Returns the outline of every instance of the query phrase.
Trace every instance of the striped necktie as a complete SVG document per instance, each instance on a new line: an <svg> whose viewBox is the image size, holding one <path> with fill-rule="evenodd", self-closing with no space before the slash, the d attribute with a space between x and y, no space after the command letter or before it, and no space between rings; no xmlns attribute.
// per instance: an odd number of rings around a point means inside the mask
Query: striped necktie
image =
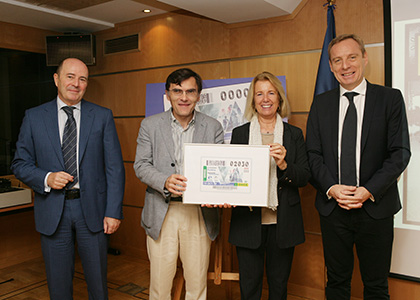
<svg viewBox="0 0 420 300"><path fill-rule="evenodd" d="M73 182L69 182L66 187L66 189L70 189L78 182L77 169L77 154L76 150L77 144L77 129L75 120L73 115L73 111L75 107L66 106L62 108L68 116L65 126L63 136L62 149L64 161L66 172L73 176L74 179Z"/></svg>

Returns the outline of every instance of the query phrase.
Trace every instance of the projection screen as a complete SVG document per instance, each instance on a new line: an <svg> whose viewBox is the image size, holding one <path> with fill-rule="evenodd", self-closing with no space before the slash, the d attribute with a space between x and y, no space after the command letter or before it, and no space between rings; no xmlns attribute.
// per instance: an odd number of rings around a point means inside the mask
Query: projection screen
<svg viewBox="0 0 420 300"><path fill-rule="evenodd" d="M420 203L419 199L420 193L420 0L384 0L385 55L386 61L385 65L386 79L386 84L401 90L405 98L410 134L411 150L412 154L409 166L399 180L399 187L403 208L395 217L395 234L391 272L391 276L404 278L420 282L420 261L418 253L420 249Z"/></svg>

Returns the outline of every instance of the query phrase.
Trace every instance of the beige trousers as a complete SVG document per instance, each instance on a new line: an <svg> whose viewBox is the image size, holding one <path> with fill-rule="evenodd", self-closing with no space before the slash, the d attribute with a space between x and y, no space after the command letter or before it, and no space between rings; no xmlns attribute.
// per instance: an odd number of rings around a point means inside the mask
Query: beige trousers
<svg viewBox="0 0 420 300"><path fill-rule="evenodd" d="M178 255L182 263L185 281L186 295L185 300L205 300L207 295L207 274L208 270L211 241L207 233L202 215L200 205L185 205L180 202L171 202L160 233L159 237L156 241L147 236L147 246L150 263L150 277L149 300L170 300L173 281L176 272Z"/></svg>

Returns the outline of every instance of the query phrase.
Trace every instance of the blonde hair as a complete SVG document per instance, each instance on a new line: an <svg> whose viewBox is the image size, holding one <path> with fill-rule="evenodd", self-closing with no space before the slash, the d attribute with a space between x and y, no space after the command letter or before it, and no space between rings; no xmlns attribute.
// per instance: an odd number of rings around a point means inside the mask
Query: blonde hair
<svg viewBox="0 0 420 300"><path fill-rule="evenodd" d="M250 85L247 97L246 107L245 109L244 116L249 122L253 116L258 114L255 107L254 97L255 91L255 85L257 81L268 81L274 86L278 93L279 99L279 106L278 111L279 115L283 118L290 116L290 106L283 87L282 84L278 78L269 72L265 71L255 76Z"/></svg>

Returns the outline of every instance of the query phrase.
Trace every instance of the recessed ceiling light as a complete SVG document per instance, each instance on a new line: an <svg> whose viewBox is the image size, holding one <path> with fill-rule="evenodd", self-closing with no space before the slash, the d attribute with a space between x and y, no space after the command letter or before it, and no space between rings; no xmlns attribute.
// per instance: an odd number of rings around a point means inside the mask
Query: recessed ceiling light
<svg viewBox="0 0 420 300"><path fill-rule="evenodd" d="M151 13L151 10L149 9L145 9L144 8L143 13Z"/></svg>

